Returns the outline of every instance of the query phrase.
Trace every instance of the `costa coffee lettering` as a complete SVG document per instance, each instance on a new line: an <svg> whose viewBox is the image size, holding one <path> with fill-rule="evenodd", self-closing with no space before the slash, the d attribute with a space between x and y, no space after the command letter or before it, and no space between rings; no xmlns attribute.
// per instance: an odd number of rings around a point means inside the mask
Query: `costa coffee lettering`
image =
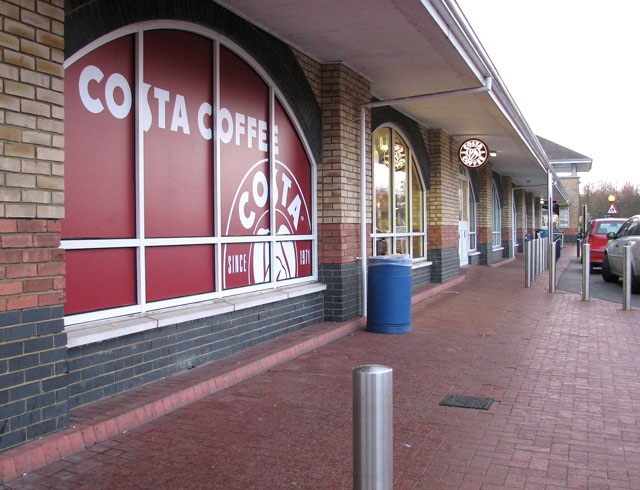
<svg viewBox="0 0 640 490"><path fill-rule="evenodd" d="M243 273L247 272L247 254L235 254L233 255L227 255L227 274Z"/></svg>
<svg viewBox="0 0 640 490"><path fill-rule="evenodd" d="M256 213L252 210L247 212L251 197L251 207L262 208L267 203L268 197L268 183L265 174L261 171L257 171L254 175L252 183L252 190L250 195L248 190L241 193L239 198L238 209L238 216L243 227L248 230L252 229L255 223ZM280 172L276 168L275 173L276 182L275 197L276 203L281 195L280 204L288 213L292 220L294 233L297 230L300 217L302 202L300 195L296 193L289 202L288 200L289 192L292 186L292 180L285 174Z"/></svg>
<svg viewBox="0 0 640 490"><path fill-rule="evenodd" d="M115 118L120 119L126 118L130 111L132 103L131 89L125 77L118 73L111 74L105 84L105 98L109 111ZM89 111L95 114L100 113L105 109L100 99L92 97L89 92L89 86L90 82L95 82L99 84L104 79L104 73L97 67L93 65L88 65L81 73L79 79L79 94L84 106ZM120 89L122 102L118 103L115 97L116 89Z"/></svg>
<svg viewBox="0 0 640 490"><path fill-rule="evenodd" d="M81 72L78 83L79 94L85 108L91 113L98 114L104 110L103 99L110 113L117 119L123 119L129 115L132 105L132 92L128 81L120 73L113 73L105 80L103 93L98 87L98 96L94 97L89 90L95 91L94 86L101 86L106 74L98 67L93 65L88 65ZM168 129L174 132L181 132L186 135L191 135L189 116L185 96L180 94L173 94L168 90L143 83L143 127L146 133L154 123L160 129L167 129L167 112L171 110L171 121ZM250 149L257 147L258 151L268 152L268 125L266 121L239 113L232 114L228 109L223 107L218 111L218 133L221 143L233 143L237 146L245 146ZM210 121L213 112L212 105L208 102L202 102L199 107L197 117L198 132L203 139L210 140L213 136ZM274 124L274 153L278 156L278 128Z"/></svg>

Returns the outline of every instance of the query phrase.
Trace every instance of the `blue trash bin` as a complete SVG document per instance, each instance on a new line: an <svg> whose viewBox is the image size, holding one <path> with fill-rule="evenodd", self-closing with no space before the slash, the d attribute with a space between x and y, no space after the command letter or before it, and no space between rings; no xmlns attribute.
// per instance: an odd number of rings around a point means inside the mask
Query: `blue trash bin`
<svg viewBox="0 0 640 490"><path fill-rule="evenodd" d="M368 261L367 330L376 333L394 334L407 333L411 331L411 300L412 278L412 261L410 255L400 254L372 257Z"/></svg>

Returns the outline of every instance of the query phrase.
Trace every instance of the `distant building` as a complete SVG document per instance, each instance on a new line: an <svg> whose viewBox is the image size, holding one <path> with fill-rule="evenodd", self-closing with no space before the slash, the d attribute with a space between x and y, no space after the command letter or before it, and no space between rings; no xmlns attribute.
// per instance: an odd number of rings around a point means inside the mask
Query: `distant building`
<svg viewBox="0 0 640 490"><path fill-rule="evenodd" d="M577 236L580 230L581 207L579 200L579 178L578 173L589 172L592 167L592 159L588 157L544 138L537 136L554 169L567 193L568 201L567 205L559 205L557 211L560 219L558 225L561 231L565 232L565 241L570 242L576 242Z"/></svg>

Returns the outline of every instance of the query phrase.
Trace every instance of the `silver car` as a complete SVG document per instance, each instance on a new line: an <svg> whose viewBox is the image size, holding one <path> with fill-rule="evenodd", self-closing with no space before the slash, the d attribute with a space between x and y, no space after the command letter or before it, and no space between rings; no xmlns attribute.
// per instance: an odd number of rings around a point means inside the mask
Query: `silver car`
<svg viewBox="0 0 640 490"><path fill-rule="evenodd" d="M617 282L619 278L623 276L623 247L626 245L631 245L632 285L632 293L640 293L640 215L635 215L627 220L620 228L617 233L607 233L609 240L605 250L605 254L602 265L602 276L605 282Z"/></svg>

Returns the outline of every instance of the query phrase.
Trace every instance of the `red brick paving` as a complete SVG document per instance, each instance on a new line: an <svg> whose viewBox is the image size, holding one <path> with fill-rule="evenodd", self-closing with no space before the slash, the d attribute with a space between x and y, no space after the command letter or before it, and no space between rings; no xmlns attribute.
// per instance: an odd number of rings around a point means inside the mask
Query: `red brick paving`
<svg viewBox="0 0 640 490"><path fill-rule="evenodd" d="M580 295L560 292L549 295L547 274L540 275L532 289L524 289L523 265L519 259L497 268L467 267L465 281L414 306L411 334L383 335L357 331L261 374L146 423L7 483L9 488L94 488L351 489L351 369L369 363L387 364L394 368L394 476L396 489L587 488L640 488L640 312L622 310L619 304L596 300L582 303ZM437 404L447 393L491 397L497 400L488 411L442 407ZM568 262L572 249L567 247L558 269ZM181 389L173 377L174 391ZM110 403L116 408L120 396Z"/></svg>

